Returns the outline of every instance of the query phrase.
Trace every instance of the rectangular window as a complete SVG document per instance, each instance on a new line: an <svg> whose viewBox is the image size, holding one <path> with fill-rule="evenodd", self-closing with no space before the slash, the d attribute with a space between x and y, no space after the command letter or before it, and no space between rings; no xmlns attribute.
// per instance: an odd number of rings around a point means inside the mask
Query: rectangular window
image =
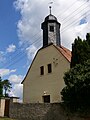
<svg viewBox="0 0 90 120"><path fill-rule="evenodd" d="M54 32L54 26L50 26L50 32Z"/></svg>
<svg viewBox="0 0 90 120"><path fill-rule="evenodd" d="M44 75L44 66L41 66L40 69L40 75Z"/></svg>
<svg viewBox="0 0 90 120"><path fill-rule="evenodd" d="M50 64L48 64L48 73L51 73L52 71L52 65Z"/></svg>

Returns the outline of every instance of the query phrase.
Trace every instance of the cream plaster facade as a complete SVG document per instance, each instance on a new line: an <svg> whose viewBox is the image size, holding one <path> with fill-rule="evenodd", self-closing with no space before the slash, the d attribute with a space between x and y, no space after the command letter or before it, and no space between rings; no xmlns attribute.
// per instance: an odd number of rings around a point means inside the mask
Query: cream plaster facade
<svg viewBox="0 0 90 120"><path fill-rule="evenodd" d="M0 117L4 117L5 104L5 99L0 99Z"/></svg>
<svg viewBox="0 0 90 120"><path fill-rule="evenodd" d="M63 78L64 74L70 67L70 62L58 51L54 45L50 45L45 48L40 49L37 53L33 61L23 82L23 102L26 103L43 103L43 96L48 95L50 95L50 103L60 102L61 101L61 97L60 93L63 87L65 86ZM51 63L52 65L52 73L48 73L47 69L47 65ZM44 75L40 75L40 67L43 66L44 66Z"/></svg>

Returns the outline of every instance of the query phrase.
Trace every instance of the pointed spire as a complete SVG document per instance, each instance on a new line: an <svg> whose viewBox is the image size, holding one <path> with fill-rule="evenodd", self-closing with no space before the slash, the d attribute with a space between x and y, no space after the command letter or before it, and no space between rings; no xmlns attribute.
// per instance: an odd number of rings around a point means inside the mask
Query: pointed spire
<svg viewBox="0 0 90 120"><path fill-rule="evenodd" d="M49 6L50 10L50 15L51 13L51 8L53 7Z"/></svg>
<svg viewBox="0 0 90 120"><path fill-rule="evenodd" d="M53 2L48 3L50 4L49 6L50 12L51 15L52 10L51 10L52 8L51 4L53 4Z"/></svg>

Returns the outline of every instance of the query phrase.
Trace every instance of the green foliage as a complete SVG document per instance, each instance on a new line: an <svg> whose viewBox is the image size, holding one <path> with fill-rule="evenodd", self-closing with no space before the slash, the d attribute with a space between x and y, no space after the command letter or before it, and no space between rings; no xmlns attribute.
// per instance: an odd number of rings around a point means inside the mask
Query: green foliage
<svg viewBox="0 0 90 120"><path fill-rule="evenodd" d="M4 92L4 96L7 97L8 97L8 93L6 92L9 92L12 87L10 86L12 86L10 82L8 81L10 80L5 79L7 80L2 80L0 76L0 97L3 97L3 90Z"/></svg>
<svg viewBox="0 0 90 120"><path fill-rule="evenodd" d="M61 93L62 97L62 101L63 100L65 104L72 106L70 107L80 108L84 108L90 106L90 59L88 60L86 61L88 62L84 62L83 65L79 64L78 64L74 67L69 70L69 71L65 73L64 80L64 81L66 85L66 87L64 87Z"/></svg>
<svg viewBox="0 0 90 120"><path fill-rule="evenodd" d="M11 82L10 84L9 80L5 79L7 80L2 81L2 85L5 92L4 95L6 97L8 97L8 95L7 91L11 91L9 90L13 87L11 87Z"/></svg>
<svg viewBox="0 0 90 120"><path fill-rule="evenodd" d="M86 38L86 40L90 46L90 33L87 33Z"/></svg>
<svg viewBox="0 0 90 120"><path fill-rule="evenodd" d="M72 46L72 53L71 64L71 68L75 66L77 64L83 64L83 62L89 59L90 59L90 33L87 33L86 38L86 40L82 40L79 36L77 39L76 38L73 45Z"/></svg>

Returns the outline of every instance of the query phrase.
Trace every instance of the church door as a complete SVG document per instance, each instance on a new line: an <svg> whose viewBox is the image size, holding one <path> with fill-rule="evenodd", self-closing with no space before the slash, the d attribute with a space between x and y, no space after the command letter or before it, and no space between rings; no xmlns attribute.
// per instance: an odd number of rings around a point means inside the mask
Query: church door
<svg viewBox="0 0 90 120"><path fill-rule="evenodd" d="M10 100L9 99L5 99L5 105L4 116L10 117L9 116L9 110Z"/></svg>
<svg viewBox="0 0 90 120"><path fill-rule="evenodd" d="M43 96L43 102L46 103L50 103L50 95L47 95Z"/></svg>

